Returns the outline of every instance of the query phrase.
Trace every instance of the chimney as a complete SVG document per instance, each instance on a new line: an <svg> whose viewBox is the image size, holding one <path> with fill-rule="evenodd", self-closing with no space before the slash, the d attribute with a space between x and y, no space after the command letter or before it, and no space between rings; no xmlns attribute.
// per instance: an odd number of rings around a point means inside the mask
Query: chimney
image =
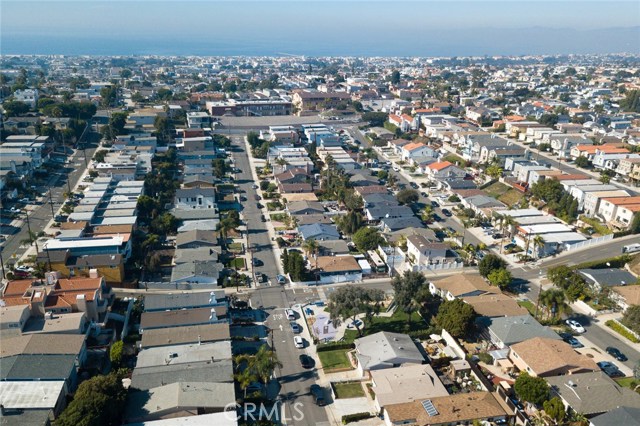
<svg viewBox="0 0 640 426"><path fill-rule="evenodd" d="M198 335L198 345L201 345L201 335Z"/></svg>

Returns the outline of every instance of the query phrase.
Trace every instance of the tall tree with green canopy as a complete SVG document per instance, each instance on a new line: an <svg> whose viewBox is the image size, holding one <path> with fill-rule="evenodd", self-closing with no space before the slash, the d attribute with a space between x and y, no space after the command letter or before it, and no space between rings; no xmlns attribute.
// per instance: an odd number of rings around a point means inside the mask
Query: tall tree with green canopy
<svg viewBox="0 0 640 426"><path fill-rule="evenodd" d="M515 381L514 388L516 394L520 399L535 405L538 406L542 405L545 401L549 400L550 390L548 385L544 378L531 376L525 372L522 372Z"/></svg>
<svg viewBox="0 0 640 426"><path fill-rule="evenodd" d="M377 305L379 307L384 299L384 293L382 290L349 285L349 286L340 287L329 296L328 309L332 320L336 322L343 321L351 319L358 332L359 336L364 335L359 324L356 320L358 315L370 311L374 311Z"/></svg>

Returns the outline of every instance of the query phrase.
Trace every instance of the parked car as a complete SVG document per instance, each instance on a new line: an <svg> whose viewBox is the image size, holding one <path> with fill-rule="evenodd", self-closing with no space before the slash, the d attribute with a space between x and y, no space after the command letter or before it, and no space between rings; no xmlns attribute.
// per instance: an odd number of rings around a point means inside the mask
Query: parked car
<svg viewBox="0 0 640 426"><path fill-rule="evenodd" d="M575 332L578 333L585 333L586 331L584 327L581 324L574 320L569 319L564 322Z"/></svg>
<svg viewBox="0 0 640 426"><path fill-rule="evenodd" d="M295 320L296 318L295 312L291 309L286 309L285 312L285 314L288 320Z"/></svg>
<svg viewBox="0 0 640 426"><path fill-rule="evenodd" d="M254 257L253 260L253 266L262 266L265 264L259 259Z"/></svg>
<svg viewBox="0 0 640 426"><path fill-rule="evenodd" d="M614 347L607 347L606 350L607 353L612 356L617 360L623 362L628 360L628 358L618 349Z"/></svg>
<svg viewBox="0 0 640 426"><path fill-rule="evenodd" d="M434 201L431 201L431 206L434 208L436 208L440 206L438 202Z"/></svg>
<svg viewBox="0 0 640 426"><path fill-rule="evenodd" d="M266 222L267 221L264 215L261 215L261 220L262 222Z"/></svg>
<svg viewBox="0 0 640 426"><path fill-rule="evenodd" d="M295 322L291 322L290 325L293 332L293 333L297 334L302 332L302 328L299 324Z"/></svg>
<svg viewBox="0 0 640 426"><path fill-rule="evenodd" d="M607 361L601 361L597 363L597 364L607 376L614 378L617 377L624 377L624 373L623 373L619 370L618 366L611 362Z"/></svg>
<svg viewBox="0 0 640 426"><path fill-rule="evenodd" d="M282 275L278 275L277 274L276 279L279 285L280 284L286 284L286 277Z"/></svg>
<svg viewBox="0 0 640 426"><path fill-rule="evenodd" d="M304 348L304 339L300 336L294 336L294 346L297 348Z"/></svg>
<svg viewBox="0 0 640 426"><path fill-rule="evenodd" d="M565 340L564 341L569 344L572 348L576 349L579 348L583 348L584 346L581 342L576 339L575 337L571 336L571 337Z"/></svg>
<svg viewBox="0 0 640 426"><path fill-rule="evenodd" d="M425 192L421 192L420 195L424 197L428 197L428 194Z"/></svg>
<svg viewBox="0 0 640 426"><path fill-rule="evenodd" d="M414 189L418 189L419 187L416 183L412 181L411 183L410 181L410 186Z"/></svg>
<svg viewBox="0 0 640 426"><path fill-rule="evenodd" d="M510 250L516 247L516 244L514 243L510 243L504 246L504 250Z"/></svg>
<svg viewBox="0 0 640 426"><path fill-rule="evenodd" d="M261 273L257 273L256 276L257 282L260 283L264 283L266 281L265 276L265 275Z"/></svg>
<svg viewBox="0 0 640 426"><path fill-rule="evenodd" d="M356 325L358 328L362 328L363 322L360 320L356 320L347 324L347 328L350 329L356 328Z"/></svg>
<svg viewBox="0 0 640 426"><path fill-rule="evenodd" d="M444 209L443 207L442 212L446 217L451 217L452 215L452 214L448 209Z"/></svg>
<svg viewBox="0 0 640 426"><path fill-rule="evenodd" d="M314 384L310 386L309 391L312 396L314 400L314 403L319 406L323 406L326 405L326 401L324 397L324 391L322 387L316 384Z"/></svg>
<svg viewBox="0 0 640 426"><path fill-rule="evenodd" d="M315 364L315 361L310 356L305 354L301 354L299 357L300 362L302 367L306 369L313 368Z"/></svg>

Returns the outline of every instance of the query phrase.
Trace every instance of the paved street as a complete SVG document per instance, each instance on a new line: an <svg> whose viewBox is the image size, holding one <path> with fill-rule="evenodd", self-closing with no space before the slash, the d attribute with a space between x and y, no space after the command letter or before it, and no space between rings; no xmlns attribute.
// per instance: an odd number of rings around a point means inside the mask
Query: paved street
<svg viewBox="0 0 640 426"><path fill-rule="evenodd" d="M85 170L84 155L82 150L77 150L69 160L68 164L61 165L59 170L49 179L54 207L56 213L64 201L64 193L68 191L67 180L71 189L75 187ZM17 233L7 235L7 240L2 251L2 256L6 266L13 263L23 255L28 248L27 246L21 246L21 242L29 238L24 212L20 216L23 223ZM47 191L47 193L42 204L29 206L29 218L31 231L35 233L42 231L53 217L51 210L47 185L37 188L41 192ZM86 148L86 157L90 161L96 149L97 148L91 146Z"/></svg>
<svg viewBox="0 0 640 426"><path fill-rule="evenodd" d="M283 417L287 424L296 425L319 425L328 422L326 410L314 404L309 393L309 386L317 380L316 368L307 370L302 367L298 358L303 351L294 347L293 340L294 335L283 310L295 304L289 297L283 286L278 285L275 277L278 272L276 258L272 249L271 242L265 223L260 220L262 214L255 199L256 191L253 187L255 183L252 176L248 155L246 151L243 136L233 135L233 156L236 166L240 171L235 178L245 199L242 212L246 223L250 247L254 248L253 257L261 262L261 266L254 268L254 272L266 274L270 282L260 286L255 282L256 287L251 296L252 307L262 306L268 315L266 325L273 330L271 337L274 349L283 366L276 374L281 387L280 396L283 403ZM305 416L300 416L298 412L303 412Z"/></svg>

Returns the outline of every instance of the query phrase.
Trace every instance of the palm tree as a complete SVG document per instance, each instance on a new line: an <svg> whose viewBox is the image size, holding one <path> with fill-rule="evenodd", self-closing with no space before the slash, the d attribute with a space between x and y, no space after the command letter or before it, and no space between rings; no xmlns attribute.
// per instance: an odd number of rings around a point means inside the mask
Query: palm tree
<svg viewBox="0 0 640 426"><path fill-rule="evenodd" d="M244 396L246 399L246 390L249 385L257 379L256 375L251 372L247 367L243 370L233 375L234 380L237 381L240 387L244 392Z"/></svg>
<svg viewBox="0 0 640 426"><path fill-rule="evenodd" d="M567 307L566 302L566 297L563 290L557 289L550 289L544 291L540 294L539 299L540 303L544 306L548 314L546 319L554 319L559 314L566 311Z"/></svg>
<svg viewBox="0 0 640 426"><path fill-rule="evenodd" d="M312 239L308 239L303 242L302 247L306 254L309 256L317 254L317 253L319 249L319 244L316 240L311 238Z"/></svg>
<svg viewBox="0 0 640 426"><path fill-rule="evenodd" d="M269 382L274 370L277 368L282 368L283 366L282 362L277 357L276 353L272 350L268 349L268 345L262 345L254 357L254 369L255 373L265 386Z"/></svg>
<svg viewBox="0 0 640 426"><path fill-rule="evenodd" d="M533 240L534 249L535 253L535 257L538 258L540 257L540 248L543 248L546 242L544 238L540 235L537 235Z"/></svg>

